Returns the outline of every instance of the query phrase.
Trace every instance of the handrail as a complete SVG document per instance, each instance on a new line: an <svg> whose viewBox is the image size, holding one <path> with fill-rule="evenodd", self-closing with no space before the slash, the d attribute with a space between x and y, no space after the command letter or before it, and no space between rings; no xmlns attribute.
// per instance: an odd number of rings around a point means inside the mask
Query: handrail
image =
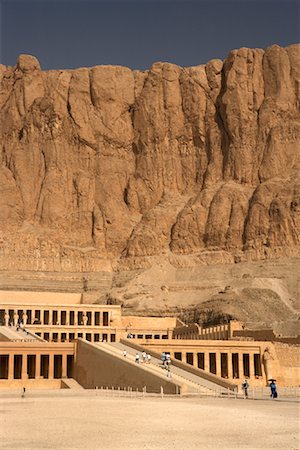
<svg viewBox="0 0 300 450"><path fill-rule="evenodd" d="M182 369L195 375L205 379L209 381L232 391L236 391L239 387L237 385L219 377L211 373L209 373L199 368L196 368L192 366L175 359L172 359L172 365ZM137 343L133 342L129 339L120 339L120 342L133 348L140 351L146 351L152 356L156 358L160 359L161 357L160 353L153 350L147 347L144 347Z"/></svg>

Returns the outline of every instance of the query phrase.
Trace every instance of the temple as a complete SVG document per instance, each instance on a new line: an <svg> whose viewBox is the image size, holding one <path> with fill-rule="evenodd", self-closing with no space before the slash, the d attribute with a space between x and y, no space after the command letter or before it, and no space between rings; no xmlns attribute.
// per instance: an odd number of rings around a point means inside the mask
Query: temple
<svg viewBox="0 0 300 450"><path fill-rule="evenodd" d="M87 304L82 302L82 295L74 293L0 291L0 388L25 387L58 389L62 387L77 386L83 388L131 386L135 388L144 387L155 392L163 385L166 392L175 393L200 389L239 389L243 379L247 378L252 386L266 386L268 379L275 377L281 386L297 386L299 382L299 339L290 342L265 332L247 332L242 323L235 321L203 329L198 324L186 325L175 317L144 317L123 315L121 305ZM160 356L163 352L169 354L172 362L172 380L167 380L159 367ZM135 364L134 354L144 352L153 356L149 365ZM129 356L124 358L124 349Z"/></svg>

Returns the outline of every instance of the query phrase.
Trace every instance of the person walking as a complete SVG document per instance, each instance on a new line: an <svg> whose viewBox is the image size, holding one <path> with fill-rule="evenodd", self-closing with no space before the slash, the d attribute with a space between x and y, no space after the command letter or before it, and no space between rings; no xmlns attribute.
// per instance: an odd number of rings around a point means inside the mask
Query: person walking
<svg viewBox="0 0 300 450"><path fill-rule="evenodd" d="M271 390L271 394L270 396L274 399L278 397L277 391L277 387L275 381L277 380L272 380L274 379L268 381L271 381L269 386Z"/></svg>
<svg viewBox="0 0 300 450"><path fill-rule="evenodd" d="M162 366L165 367L166 356L165 352L162 352L161 360L162 362Z"/></svg>
<svg viewBox="0 0 300 450"><path fill-rule="evenodd" d="M245 399L248 399L248 396L249 384L247 379L246 378L242 384L242 388L244 392Z"/></svg>
<svg viewBox="0 0 300 450"><path fill-rule="evenodd" d="M139 363L139 358L140 360L139 353L136 353L135 357L135 361L138 365Z"/></svg>
<svg viewBox="0 0 300 450"><path fill-rule="evenodd" d="M151 355L149 354L147 354L147 363L150 364L151 362Z"/></svg>
<svg viewBox="0 0 300 450"><path fill-rule="evenodd" d="M125 348L123 351L123 355L126 359L127 355L127 352Z"/></svg>
<svg viewBox="0 0 300 450"><path fill-rule="evenodd" d="M142 354L142 359L143 363L146 363L147 357L147 355L145 351L143 351Z"/></svg>

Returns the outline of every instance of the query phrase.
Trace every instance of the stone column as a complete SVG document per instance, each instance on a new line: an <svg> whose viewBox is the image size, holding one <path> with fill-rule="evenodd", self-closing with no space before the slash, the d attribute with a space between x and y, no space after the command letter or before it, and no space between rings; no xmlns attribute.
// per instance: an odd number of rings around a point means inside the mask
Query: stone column
<svg viewBox="0 0 300 450"><path fill-rule="evenodd" d="M216 375L220 377L221 377L221 352L217 351L216 352Z"/></svg>
<svg viewBox="0 0 300 450"><path fill-rule="evenodd" d="M95 324L95 312L93 309L91 312L91 326L93 326L94 328Z"/></svg>
<svg viewBox="0 0 300 450"><path fill-rule="evenodd" d="M5 321L5 326L8 326L9 324L9 311L5 309L4 319Z"/></svg>
<svg viewBox="0 0 300 450"><path fill-rule="evenodd" d="M244 376L243 358L243 353L239 352L238 355L239 372L239 377L241 380Z"/></svg>
<svg viewBox="0 0 300 450"><path fill-rule="evenodd" d="M233 375L232 360L232 353L230 352L228 352L228 377L231 381L233 379Z"/></svg>
<svg viewBox="0 0 300 450"><path fill-rule="evenodd" d="M207 372L211 371L208 369L210 369L209 362L209 352L205 351L204 354L204 370Z"/></svg>
<svg viewBox="0 0 300 450"><path fill-rule="evenodd" d="M100 311L99 318L100 316L100 326L103 327L103 311Z"/></svg>
<svg viewBox="0 0 300 450"><path fill-rule="evenodd" d="M22 357L22 374L21 376L22 380L27 380L28 376L27 371L27 354L23 354Z"/></svg>
<svg viewBox="0 0 300 450"><path fill-rule="evenodd" d="M88 322L88 318L85 310L83 313L83 314L82 318L84 327L86 327Z"/></svg>
<svg viewBox="0 0 300 450"><path fill-rule="evenodd" d="M78 312L75 308L74 313L74 326L78 326Z"/></svg>
<svg viewBox="0 0 300 450"><path fill-rule="evenodd" d="M10 353L9 355L8 368L8 378L9 380L13 380L14 378L14 354Z"/></svg>
<svg viewBox="0 0 300 450"><path fill-rule="evenodd" d="M38 352L36 355L35 375L35 379L39 379L40 377L40 370L41 360L41 356Z"/></svg>
<svg viewBox="0 0 300 450"><path fill-rule="evenodd" d="M22 316L22 320L23 326L26 326L28 317L25 309L24 308Z"/></svg>
<svg viewBox="0 0 300 450"><path fill-rule="evenodd" d="M66 354L62 354L62 378L66 378L67 376L67 356Z"/></svg>
<svg viewBox="0 0 300 450"><path fill-rule="evenodd" d="M14 326L16 327L18 323L19 318L18 313L18 311L16 310L14 310L13 319Z"/></svg>
<svg viewBox="0 0 300 450"><path fill-rule="evenodd" d="M50 352L49 357L49 379L53 379L54 377L54 354L51 354Z"/></svg>
<svg viewBox="0 0 300 450"><path fill-rule="evenodd" d="M70 325L70 310L66 310L66 325Z"/></svg>

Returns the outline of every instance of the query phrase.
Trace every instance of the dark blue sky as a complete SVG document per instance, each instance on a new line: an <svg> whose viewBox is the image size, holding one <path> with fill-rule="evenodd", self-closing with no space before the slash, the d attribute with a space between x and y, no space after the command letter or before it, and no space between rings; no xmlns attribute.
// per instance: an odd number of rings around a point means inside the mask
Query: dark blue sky
<svg viewBox="0 0 300 450"><path fill-rule="evenodd" d="M154 61L168 61L184 66L196 65L204 63L213 58L224 58L231 49L242 47L257 47L264 48L274 43L285 46L299 41L299 2L295 0L259 0L238 0L234 1L222 0L138 0L134 1L121 0L1 0L1 63L14 66L18 53L28 53L37 56L44 69L70 68L106 64L123 65L139 69L148 69Z"/></svg>

